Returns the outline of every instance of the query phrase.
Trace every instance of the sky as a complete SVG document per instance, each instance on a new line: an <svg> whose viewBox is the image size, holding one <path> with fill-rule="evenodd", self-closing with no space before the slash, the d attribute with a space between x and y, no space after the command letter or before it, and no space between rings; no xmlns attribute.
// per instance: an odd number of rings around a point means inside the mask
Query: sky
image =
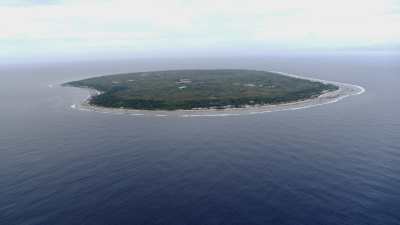
<svg viewBox="0 0 400 225"><path fill-rule="evenodd" d="M271 51L322 50L387 48L393 47L399 49L400 43L400 0L239 0L100 0L0 0L0 60L17 59L23 60L28 59L62 57L82 57L127 55L148 57L157 56L177 56L220 54L260 54Z"/></svg>

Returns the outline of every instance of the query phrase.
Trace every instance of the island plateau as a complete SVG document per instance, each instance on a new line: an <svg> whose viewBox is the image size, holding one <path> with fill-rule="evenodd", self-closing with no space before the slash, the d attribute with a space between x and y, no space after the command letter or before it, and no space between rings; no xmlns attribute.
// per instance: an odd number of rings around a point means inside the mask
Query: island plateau
<svg viewBox="0 0 400 225"><path fill-rule="evenodd" d="M295 102L315 98L325 93L338 90L339 87L334 84L288 76L279 73L253 70L235 70L222 69L218 70L184 70L141 72L101 76L67 83L63 85L97 90L97 94L92 95L86 102L92 106L111 108L117 108L147 110L180 110L237 108Z"/></svg>

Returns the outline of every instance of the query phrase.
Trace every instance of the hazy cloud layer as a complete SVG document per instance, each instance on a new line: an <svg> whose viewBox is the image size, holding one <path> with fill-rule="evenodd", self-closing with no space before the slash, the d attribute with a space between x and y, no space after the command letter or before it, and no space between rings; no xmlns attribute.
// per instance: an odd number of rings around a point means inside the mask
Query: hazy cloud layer
<svg viewBox="0 0 400 225"><path fill-rule="evenodd" d="M69 1L45 0L40 1L16 0L0 2L0 40L1 56L38 55L78 53L102 51L127 52L134 54L151 54L155 52L161 52L165 54L182 51L192 52L203 51L218 51L218 49L252 49L256 50L281 49L329 49L350 47L399 44L400 36L400 19L399 0L340 0L332 1L310 0L297 1L281 0L237 0L195 0L147 1L125 0L73 0Z"/></svg>

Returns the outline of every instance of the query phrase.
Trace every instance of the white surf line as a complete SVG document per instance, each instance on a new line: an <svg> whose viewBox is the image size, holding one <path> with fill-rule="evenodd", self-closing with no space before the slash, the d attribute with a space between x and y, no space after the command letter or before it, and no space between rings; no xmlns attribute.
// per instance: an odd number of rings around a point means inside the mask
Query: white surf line
<svg viewBox="0 0 400 225"><path fill-rule="evenodd" d="M129 114L127 115L134 116L145 116L145 114L138 113L136 114Z"/></svg>
<svg viewBox="0 0 400 225"><path fill-rule="evenodd" d="M159 117L167 117L169 115L163 114L157 114L154 116Z"/></svg>
<svg viewBox="0 0 400 225"><path fill-rule="evenodd" d="M329 81L316 78L300 76L298 75L288 73L276 71L267 71L270 72L280 74L296 78L304 79L314 81L318 81L324 83L341 85L346 86L350 86L348 85L355 87L360 90L358 93L352 94L350 95L357 95L362 94L367 90L363 87L358 85L348 83L344 83L335 81Z"/></svg>
<svg viewBox="0 0 400 225"><path fill-rule="evenodd" d="M360 94L364 92L363 89L360 89L361 91L357 93L353 94L346 95L335 98L330 101L322 102L323 103L313 104L311 103L310 105L302 106L291 108L286 108L274 110L258 111L251 112L248 114L258 114L274 112L287 111L292 111L296 110L305 109L316 107L329 104L338 102L343 99L352 95L356 95Z"/></svg>
<svg viewBox="0 0 400 225"><path fill-rule="evenodd" d="M239 114L241 113L232 114L227 113L223 114L184 114L180 116L183 117L219 117L234 116L238 116L243 115L245 114Z"/></svg>
<svg viewBox="0 0 400 225"><path fill-rule="evenodd" d="M361 86L352 84L354 86L360 89L361 90L357 93L353 95L358 95L362 94L367 90Z"/></svg>
<svg viewBox="0 0 400 225"><path fill-rule="evenodd" d="M76 110L85 111L92 112L92 110L80 107L75 109L78 109Z"/></svg>

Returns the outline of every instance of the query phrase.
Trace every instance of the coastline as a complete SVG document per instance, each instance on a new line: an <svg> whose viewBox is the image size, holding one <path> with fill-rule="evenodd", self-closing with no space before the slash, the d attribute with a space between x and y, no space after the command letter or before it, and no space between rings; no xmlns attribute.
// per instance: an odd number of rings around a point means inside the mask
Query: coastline
<svg viewBox="0 0 400 225"><path fill-rule="evenodd" d="M285 103L260 105L250 105L239 108L231 108L219 109L207 108L184 110L175 110L171 111L163 110L145 110L135 109L113 108L102 107L89 104L90 98L101 93L97 90L89 88L79 88L81 89L85 89L89 91L88 97L81 102L70 106L70 108L85 111L102 113L121 114L132 116L142 116L165 117L171 116L186 117L211 117L232 116L251 115L282 111L304 109L323 105L337 102L347 97L364 93L365 89L361 86L333 81L324 80L276 71L267 71L270 72L277 73L286 76L320 82L327 84L332 84L338 86L338 90L327 92L313 98L302 100Z"/></svg>

